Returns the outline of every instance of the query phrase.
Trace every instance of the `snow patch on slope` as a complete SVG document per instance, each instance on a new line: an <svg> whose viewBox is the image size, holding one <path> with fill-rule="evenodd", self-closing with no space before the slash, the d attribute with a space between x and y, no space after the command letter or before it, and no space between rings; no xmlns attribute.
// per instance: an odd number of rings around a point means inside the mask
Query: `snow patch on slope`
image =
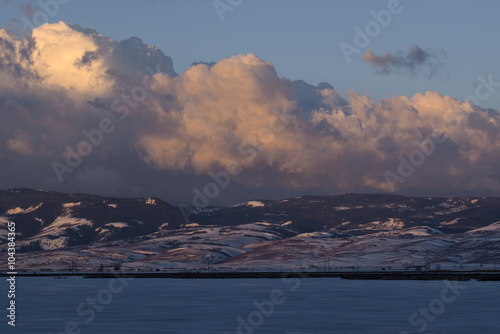
<svg viewBox="0 0 500 334"><path fill-rule="evenodd" d="M62 204L64 208L70 208L78 206L82 205L81 204L81 202L72 202L70 203L66 203Z"/></svg>
<svg viewBox="0 0 500 334"><path fill-rule="evenodd" d="M24 214L30 213L36 210L42 206L44 204L42 203L41 203L36 206L30 206L29 208L25 209L18 207L11 209L10 208L7 212L9 215Z"/></svg>
<svg viewBox="0 0 500 334"><path fill-rule="evenodd" d="M251 201L243 203L242 203L235 206L244 206L259 207L263 207L265 204L263 202L257 201Z"/></svg>
<svg viewBox="0 0 500 334"><path fill-rule="evenodd" d="M346 206L340 206L338 207L334 207L335 210L338 211L350 210L357 209L361 209L364 207L362 206L356 206L352 207Z"/></svg>
<svg viewBox="0 0 500 334"><path fill-rule="evenodd" d="M40 233L36 236L42 237L40 236L55 235L61 235L66 229L71 228L75 230L78 230L80 226L91 226L94 224L90 221L85 219L73 218L69 216L59 216L53 223L46 227L42 229Z"/></svg>
<svg viewBox="0 0 500 334"><path fill-rule="evenodd" d="M359 229L370 230L393 230L402 229L406 226L405 225L403 221L397 218L389 218L388 220L384 221L376 221L365 224L359 225L358 227Z"/></svg>
<svg viewBox="0 0 500 334"><path fill-rule="evenodd" d="M484 227L465 232L467 233L471 233L484 232L499 231L500 233L500 221L499 221Z"/></svg>
<svg viewBox="0 0 500 334"><path fill-rule="evenodd" d="M441 221L440 226L445 226L454 225L458 223L459 223L459 222L461 218L457 218L450 221L446 222L442 222Z"/></svg>
<svg viewBox="0 0 500 334"><path fill-rule="evenodd" d="M103 226L109 226L117 228L125 228L130 226L126 223L120 222L114 222L112 223L108 223Z"/></svg>
<svg viewBox="0 0 500 334"><path fill-rule="evenodd" d="M147 198L145 201L145 203L151 205L155 205L157 204L156 199L151 198Z"/></svg>
<svg viewBox="0 0 500 334"><path fill-rule="evenodd" d="M441 231L430 227L424 226L415 226L417 227L412 227L407 229L390 231L386 232L377 233L377 235L390 236L398 237L399 236L407 236L409 235L419 237L428 237L438 235L442 235L445 233Z"/></svg>
<svg viewBox="0 0 500 334"><path fill-rule="evenodd" d="M267 230L268 227L274 225L266 222L256 222L254 223L243 224L235 226L235 229L242 229L255 230L262 231Z"/></svg>

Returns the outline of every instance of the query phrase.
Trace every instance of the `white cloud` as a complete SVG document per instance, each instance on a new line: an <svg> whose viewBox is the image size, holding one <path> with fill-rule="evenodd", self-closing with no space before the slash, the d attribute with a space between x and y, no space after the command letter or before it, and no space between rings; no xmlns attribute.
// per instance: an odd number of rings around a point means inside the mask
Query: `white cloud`
<svg viewBox="0 0 500 334"><path fill-rule="evenodd" d="M252 186L262 185L290 189L321 189L325 192L353 191L366 192L389 190L383 174L388 169L397 169L400 157L406 157L422 142L437 132L444 132L448 138L401 187L402 192L441 194L485 191L494 194L499 188L500 138L498 113L473 107L468 103L432 91L409 97L402 96L376 101L352 91L346 99L325 83L317 87L279 77L272 64L251 54L222 59L215 64L197 64L178 77L174 70L171 59L161 51L134 38L121 42L117 42L90 29L61 23L44 25L33 30L33 39L21 39L0 29L3 46L0 52L0 155L7 163L3 168L2 185L23 177L18 167L21 162L38 170L32 173L35 187L52 182L54 175L49 163L55 159L62 159L66 145L74 146L83 139L82 130L96 128L103 117L110 117L117 127L69 178L67 188L90 190L82 185L91 179L94 185L108 178L116 192L156 185L158 175L171 177L168 182L177 182L180 175L206 176L235 161L242 167L242 173L233 178L239 182ZM145 76L157 67L162 71L153 77L157 83L144 100L127 107L130 113L126 120L120 121L110 108L114 100L130 93L134 87L143 87ZM177 190L170 190L173 197Z"/></svg>
<svg viewBox="0 0 500 334"><path fill-rule="evenodd" d="M36 46L36 50L33 56L34 68L43 79L42 85L60 87L64 89L68 92L73 92L80 95L104 95L108 93L112 87L114 82L106 73L106 66L105 61L101 58L92 59L92 55L97 54L99 47L94 38L93 34L85 34L75 30L63 22L55 24L45 24L33 30L32 36ZM103 49L98 51L103 54ZM112 52L109 48L106 52Z"/></svg>

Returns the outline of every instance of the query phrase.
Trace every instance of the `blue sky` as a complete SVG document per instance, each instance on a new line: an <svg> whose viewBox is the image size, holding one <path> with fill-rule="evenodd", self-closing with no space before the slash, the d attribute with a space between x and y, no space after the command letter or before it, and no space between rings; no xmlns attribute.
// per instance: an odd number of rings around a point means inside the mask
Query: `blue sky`
<svg viewBox="0 0 500 334"><path fill-rule="evenodd" d="M45 16L51 24L38 27L31 42L0 30L0 155L3 161L0 188L25 187L116 196L158 196L170 202L194 204L201 188L206 193L218 175L236 161L243 169L233 173L232 182L210 205L231 204L255 199L292 197L307 194L325 194L379 192L429 196L476 195L500 195L500 113L486 112L485 108L500 110L500 43L497 39L500 2L401 0L354 1L302 0L173 0L169 1L109 0L0 0L0 26L20 34L26 20L43 25ZM170 59L136 40L117 44L134 36L170 55L179 77L154 76L159 85L138 96L149 66L163 65L163 73L172 73ZM132 116L116 124L116 131L99 141L87 135L109 117L117 118L117 109ZM301 79L315 85L327 81L347 100L326 86L318 90L306 85L294 85L295 96L288 81L281 78ZM379 28L364 45L359 45L356 30L374 26ZM262 136L278 120L287 120L284 127L270 137ZM340 45L356 45L359 49L348 62ZM393 13L388 24L375 23L374 13ZM221 19L213 2L232 4ZM68 25L92 27L111 41ZM198 61L217 62L217 67L189 66ZM475 94L479 109L461 101ZM138 103L125 106L127 93ZM439 64L436 76L428 76ZM492 81L489 88L479 81ZM436 137L442 131L445 141ZM290 121L291 114L300 116Z"/></svg>
<svg viewBox="0 0 500 334"><path fill-rule="evenodd" d="M500 54L500 43L495 37L499 30L497 16L500 11L500 1L401 1L402 13L393 16L389 25L383 28L378 36L374 37L368 46L376 54L393 53L399 50L407 51L414 44L437 51L445 50L444 64L439 75L431 79L424 76L400 75L383 76L376 74L372 67L361 59L364 49L348 65L338 45L342 42L353 43L355 25L361 28L372 19L369 11L386 9L388 1L366 1L246 0L224 15L224 21L220 20L211 0L161 1L146 0L102 1L93 0L83 1L74 0L61 6L57 14L50 18L50 22L62 21L95 28L101 33L117 40L137 36L147 43L156 46L172 57L176 71L181 74L194 61L215 61L238 54L252 53L274 64L279 75L293 79L303 79L315 85L326 80L344 95L351 89L378 99L398 95L410 95L431 90L463 99L474 92L479 74L486 78L491 73L495 81L500 81L500 73L497 64ZM19 19L25 15L18 5L30 3L38 12L41 8L37 1L10 1L1 5L0 24L4 27L11 27L12 19ZM500 93L480 102L480 106L500 109Z"/></svg>

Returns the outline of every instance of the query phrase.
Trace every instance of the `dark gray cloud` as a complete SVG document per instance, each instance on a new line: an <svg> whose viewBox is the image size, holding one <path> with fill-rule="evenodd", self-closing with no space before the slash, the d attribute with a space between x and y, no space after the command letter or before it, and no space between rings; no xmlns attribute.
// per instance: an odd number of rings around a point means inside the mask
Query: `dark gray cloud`
<svg viewBox="0 0 500 334"><path fill-rule="evenodd" d="M224 171L229 162L239 162L241 173L231 176L230 183L209 205L229 204L249 199L280 198L305 194L328 194L344 192L388 192L384 171L397 171L400 156L406 159L439 129L447 134L448 141L435 145L435 153L429 156L413 175L397 186L400 193L430 195L476 194L493 195L500 191L500 119L499 113L472 107L468 103L433 92L408 97L398 96L380 102L354 92L343 98L329 83L313 85L280 77L272 64L250 54L226 58L215 63L197 63L178 76L174 69L172 59L156 48L135 37L120 43L89 29L59 23L35 28L31 39L17 37L0 29L0 116L0 188L27 187L73 192L87 192L116 196L158 196L175 204L182 202L190 204L196 188L201 191L213 180L211 174ZM89 138L83 132L95 130L103 119L111 120L115 131L104 136L71 172L64 174L63 183L59 181L52 167L54 161L65 163L68 147L75 150L80 142ZM415 51L409 58L420 64L428 59Z"/></svg>
<svg viewBox="0 0 500 334"><path fill-rule="evenodd" d="M19 4L19 7L23 13L26 17L33 17L34 14L36 10L34 6L32 4L28 3L26 4Z"/></svg>
<svg viewBox="0 0 500 334"><path fill-rule="evenodd" d="M407 73L412 75L423 74L429 77L432 77L438 73L443 64L442 58L446 55L444 51L434 51L430 49L424 50L417 45L412 45L409 51L405 52L400 50L393 54L389 52L383 55L375 55L371 49L368 49L363 56L364 61L371 64L377 71L378 74L387 75L394 73Z"/></svg>
<svg viewBox="0 0 500 334"><path fill-rule="evenodd" d="M16 46L12 40L9 40L8 36L0 37L0 49L2 50L0 53L0 72L8 73L11 77L35 80L38 78L36 71L30 69L23 65L23 63L30 64L32 63L32 55L35 50L35 45L33 39L27 39L26 42L19 47Z"/></svg>
<svg viewBox="0 0 500 334"><path fill-rule="evenodd" d="M306 120L310 120L312 116L312 112L315 110L318 110L322 108L328 108L328 104L325 104L325 100L322 95L321 91L326 89L329 90L334 91L334 87L330 84L325 82L321 83L317 86L312 85L302 80L296 80L292 82L292 86L297 99L298 106L303 112L304 117ZM347 104L346 100L341 97L340 94L336 94L333 99L335 99L334 104L341 106L345 106Z"/></svg>
<svg viewBox="0 0 500 334"><path fill-rule="evenodd" d="M194 62L190 65L192 66L196 66L202 64L208 66L209 68L213 67L216 63L217 62L205 62L202 61L198 62Z"/></svg>
<svg viewBox="0 0 500 334"><path fill-rule="evenodd" d="M173 62L171 58L163 53L160 49L144 44L141 39L134 37L130 38L119 43L122 49L122 55L127 57L131 62L135 64L139 63L143 66L154 69L158 68L162 73L166 73L170 76L177 76L177 74L173 68Z"/></svg>

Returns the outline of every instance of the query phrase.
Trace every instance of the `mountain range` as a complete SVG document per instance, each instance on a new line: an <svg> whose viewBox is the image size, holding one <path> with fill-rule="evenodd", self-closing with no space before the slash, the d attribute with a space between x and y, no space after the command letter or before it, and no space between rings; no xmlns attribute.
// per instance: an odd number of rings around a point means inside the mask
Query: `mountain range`
<svg viewBox="0 0 500 334"><path fill-rule="evenodd" d="M0 190L0 254L7 252L7 223L14 222L16 226L16 269L29 271L98 270L209 270L278 270L299 268L313 270L409 269L494 269L500 254L500 198L472 197L430 198L371 194L347 194L332 196L308 196L279 200L255 200L228 207L194 208L188 218L176 207L156 198L113 198L82 194L70 194L28 189ZM6 266L7 256L0 256L0 265Z"/></svg>

